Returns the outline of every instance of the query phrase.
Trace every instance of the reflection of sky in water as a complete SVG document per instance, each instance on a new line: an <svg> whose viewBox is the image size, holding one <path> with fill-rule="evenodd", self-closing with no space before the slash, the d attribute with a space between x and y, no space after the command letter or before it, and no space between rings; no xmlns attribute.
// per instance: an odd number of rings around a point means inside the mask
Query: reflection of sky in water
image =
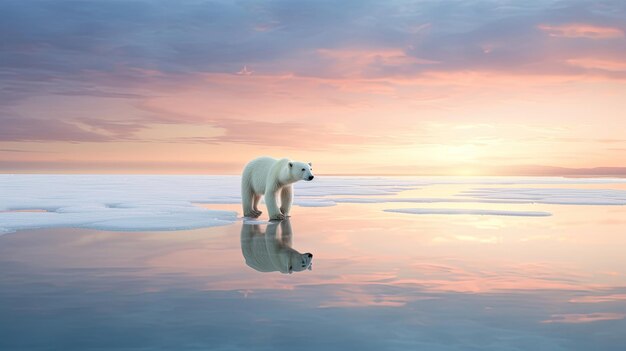
<svg viewBox="0 0 626 351"><path fill-rule="evenodd" d="M124 233L74 229L52 229L11 233L0 237L0 349L62 349L66 350L111 349L248 349L473 350L623 350L626 340L626 258L623 253L626 242L626 206L567 206L552 204L533 204L531 210L551 212L551 217L529 217L420 215L384 212L391 204L340 204L334 207L293 208L291 237L282 242L298 253L313 253L313 269L283 275L279 270L263 274L246 263L242 249L242 224L186 231ZM438 204L393 203L393 208L439 208ZM238 205L209 205L213 208L239 210ZM503 205L485 203L479 209L502 209ZM529 209L528 205L510 204L505 210ZM445 208L468 208L467 204L451 204ZM262 224L255 235L263 235L268 225ZM283 240L280 228L276 240Z"/></svg>

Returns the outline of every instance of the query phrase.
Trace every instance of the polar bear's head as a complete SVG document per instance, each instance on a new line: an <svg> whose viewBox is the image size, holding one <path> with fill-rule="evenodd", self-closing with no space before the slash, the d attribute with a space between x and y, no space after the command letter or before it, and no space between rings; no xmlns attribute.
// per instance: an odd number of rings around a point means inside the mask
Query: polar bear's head
<svg viewBox="0 0 626 351"><path fill-rule="evenodd" d="M290 274L306 270L312 270L312 261L313 255L310 253L305 253L303 254L288 246L283 246L275 251L271 248L267 247L268 243L266 241L266 250L267 248L270 254L263 253L263 258L268 260L259 260L259 254L257 251L256 262L246 256L246 263L253 268L259 271L265 272L276 271L286 274ZM275 242L272 244L276 244L279 242Z"/></svg>
<svg viewBox="0 0 626 351"><path fill-rule="evenodd" d="M313 180L314 176L312 172L312 163L299 162L295 161L291 161L287 164L290 170L290 173L293 179L309 181Z"/></svg>
<svg viewBox="0 0 626 351"><path fill-rule="evenodd" d="M294 250L289 253L289 260L286 272L285 270L280 270L284 273L289 273L302 271L307 269L311 271L311 267L312 259L313 255L311 253L307 253L301 254Z"/></svg>
<svg viewBox="0 0 626 351"><path fill-rule="evenodd" d="M309 253L301 253L291 247L292 235L291 225L288 219L280 222L281 233L278 236L278 228L279 224L275 222L270 222L265 233L262 232L260 225L243 224L241 232L241 245L242 251L246 264L252 268L260 272L271 272L278 271L285 274L307 270L311 270L313 254Z"/></svg>

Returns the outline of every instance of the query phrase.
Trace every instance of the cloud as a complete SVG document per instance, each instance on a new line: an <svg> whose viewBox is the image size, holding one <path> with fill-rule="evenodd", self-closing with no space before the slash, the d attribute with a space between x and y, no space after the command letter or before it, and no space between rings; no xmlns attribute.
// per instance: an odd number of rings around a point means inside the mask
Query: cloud
<svg viewBox="0 0 626 351"><path fill-rule="evenodd" d="M575 84L602 81L618 84L626 79L624 34L626 11L622 1L531 2L469 1L405 1L389 2L349 0L338 3L331 1L186 1L176 5L164 0L110 1L0 1L0 117L12 125L0 131L0 141L136 141L174 143L202 143L289 148L329 149L335 147L358 149L368 145L401 147L414 144L399 153L437 155L419 148L426 143L455 143L458 139L419 133L424 120L453 119L493 120L495 115L510 118L511 110L483 111L491 106L515 106L521 100L542 100L535 106L560 105L544 97L555 98L567 88L581 97L585 92ZM145 132L164 122L190 128L210 125L221 131L219 135L199 135L142 139ZM147 108L158 99L171 107L158 111ZM51 96L57 99L55 106L32 100ZM280 125L281 135L272 132ZM77 101L87 102L79 108Z"/></svg>
<svg viewBox="0 0 626 351"><path fill-rule="evenodd" d="M135 134L146 126L138 122L128 121L122 121L86 116L82 118L67 118L67 119L47 117L37 118L24 117L19 115L0 115L0 123L4 126L0 130L0 141L25 141L36 142L55 141L78 142L105 142L125 140L133 140Z"/></svg>
<svg viewBox="0 0 626 351"><path fill-rule="evenodd" d="M571 59L566 61L568 64L589 69L595 69L607 71L618 72L626 72L626 60L622 61L617 61L597 59L589 59L582 58L578 59Z"/></svg>
<svg viewBox="0 0 626 351"><path fill-rule="evenodd" d="M74 124L60 120L56 120L0 116L0 122L3 126L0 129L0 141L59 141L82 142L100 142L109 141L110 137L104 134L89 131Z"/></svg>
<svg viewBox="0 0 626 351"><path fill-rule="evenodd" d="M410 72L412 67L427 65L435 65L440 62L411 56L407 54L404 50L396 49L380 49L376 50L354 49L320 49L316 51L321 60L328 60L334 77L370 77L372 78L388 76L391 70L396 70L395 75L408 71Z"/></svg>
<svg viewBox="0 0 626 351"><path fill-rule="evenodd" d="M342 146L370 145L385 144L392 142L396 144L409 143L409 139L403 139L402 136L368 135L338 131L326 125L313 123L291 122L268 122L232 119L218 119L211 122L215 127L223 129L223 134L211 139L216 142L234 143L254 145L276 146L286 148L316 150L325 150Z"/></svg>
<svg viewBox="0 0 626 351"><path fill-rule="evenodd" d="M114 98L133 99L142 98L143 96L138 94L128 93L123 92L103 91L95 89L83 89L81 90L71 90L55 92L55 94L59 95L74 96L90 96L95 97Z"/></svg>
<svg viewBox="0 0 626 351"><path fill-rule="evenodd" d="M47 172L62 172L77 173L92 172L101 174L114 173L129 173L172 174L176 173L199 174L205 174L208 172L215 174L238 174L241 169L241 162L182 162L166 160L162 161L106 161L94 159L90 161L79 160L73 161L58 160L44 161L39 160L35 161L21 160L17 161L5 160L0 160L0 170L7 172L24 172L28 173Z"/></svg>
<svg viewBox="0 0 626 351"><path fill-rule="evenodd" d="M602 27L586 24L569 24L567 25L559 25L555 26L551 25L539 25L538 28L551 36L555 37L578 38L601 39L611 39L624 37L624 33L620 28Z"/></svg>
<svg viewBox="0 0 626 351"><path fill-rule="evenodd" d="M16 149L10 149L2 148L1 150L0 148L0 152L13 153L36 153L43 152L41 151L35 151ZM50 153L50 151L43 151L45 153Z"/></svg>
<svg viewBox="0 0 626 351"><path fill-rule="evenodd" d="M413 79L441 73L496 72L517 75L546 75L582 76L586 74L624 80L624 75L604 64L598 69L599 62L622 62L626 49L616 43L624 40L622 29L626 12L620 2L609 1L603 5L606 11L599 11L592 1L569 3L522 3L506 6L490 1L401 2L392 4L369 1L346 1L341 3L313 1L221 2L187 2L175 7L166 1L101 1L79 2L60 0L56 1L5 1L0 4L0 21L4 35L0 40L0 73L3 79L0 89L9 89L19 83L22 96L51 90L51 85L41 82L53 82L58 95L81 94L104 97L132 98L142 94L133 90L138 85L182 83L187 75L238 73L245 67L256 74L334 79L357 78L380 79ZM554 43L548 33L615 39ZM369 90L370 94L387 93L396 81L378 82L378 89ZM77 82L86 84L76 89Z"/></svg>
<svg viewBox="0 0 626 351"><path fill-rule="evenodd" d="M1 69L28 75L45 75L59 79L79 79L86 71L113 72L123 67L159 71L168 74L203 72L238 72L243 66L258 67L271 74L291 72L297 75L324 77L333 72L336 62L318 57L317 53L360 51L365 52L394 53L391 57L384 54L372 62L379 66L376 75L417 74L434 69L448 71L486 69L516 70L519 65L551 64L552 50L545 42L552 37L607 39L623 40L623 20L626 10L617 2L605 2L606 11L598 11L592 0L573 3L528 3L506 6L490 1L464 1L383 3L371 1L346 1L339 4L328 1L300 1L296 3L282 1L252 2L186 2L176 7L165 1L101 1L79 2L60 0L56 1L5 1L0 6L0 21L3 32ZM569 47L578 54L584 53L595 44L575 43ZM616 58L624 50L613 45L601 47ZM425 63L439 62L438 68ZM359 56L359 60L368 59L366 54Z"/></svg>
<svg viewBox="0 0 626 351"><path fill-rule="evenodd" d="M607 312L603 313L597 312L599 313L577 314L553 314L550 319L542 321L542 323L562 323L571 324L588 323L601 321L620 320L625 318L626 314L618 313L611 313Z"/></svg>
<svg viewBox="0 0 626 351"><path fill-rule="evenodd" d="M564 167L541 165L510 165L508 166L486 167L485 169L489 174L512 175L543 176L588 176L592 177L597 176L608 176L621 177L626 176L626 167L600 167L578 168Z"/></svg>
<svg viewBox="0 0 626 351"><path fill-rule="evenodd" d="M626 294L610 294L606 295L589 295L585 296L575 297L569 300L569 302L576 303L598 303L617 302L621 301L626 300Z"/></svg>
<svg viewBox="0 0 626 351"><path fill-rule="evenodd" d="M146 126L142 123L130 121L124 121L107 119L90 117L86 117L81 119L77 124L81 125L85 129L98 133L102 133L110 136L111 140L120 140L124 139L129 140L133 140L136 133L145 128Z"/></svg>

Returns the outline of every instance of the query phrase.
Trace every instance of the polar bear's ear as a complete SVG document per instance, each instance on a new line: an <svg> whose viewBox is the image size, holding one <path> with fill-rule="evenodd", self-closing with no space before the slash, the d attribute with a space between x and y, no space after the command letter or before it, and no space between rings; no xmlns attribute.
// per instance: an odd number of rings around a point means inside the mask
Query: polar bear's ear
<svg viewBox="0 0 626 351"><path fill-rule="evenodd" d="M293 163L291 162L289 162L289 166L290 168L293 167Z"/></svg>
<svg viewBox="0 0 626 351"><path fill-rule="evenodd" d="M312 164L310 161L308 164L311 168Z"/></svg>

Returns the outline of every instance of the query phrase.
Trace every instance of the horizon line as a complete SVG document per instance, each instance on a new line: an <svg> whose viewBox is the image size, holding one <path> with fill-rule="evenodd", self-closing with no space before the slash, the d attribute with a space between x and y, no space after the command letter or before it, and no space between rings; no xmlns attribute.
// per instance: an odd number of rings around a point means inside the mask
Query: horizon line
<svg viewBox="0 0 626 351"><path fill-rule="evenodd" d="M557 174L524 173L514 174L452 174L430 173L414 174L374 173L320 173L316 176L329 177L422 177L514 177L551 177L574 178L626 178L626 173L622 174L573 174L569 173ZM100 172L7 172L0 171L0 175L85 175L138 176L240 176L240 173L146 173Z"/></svg>

